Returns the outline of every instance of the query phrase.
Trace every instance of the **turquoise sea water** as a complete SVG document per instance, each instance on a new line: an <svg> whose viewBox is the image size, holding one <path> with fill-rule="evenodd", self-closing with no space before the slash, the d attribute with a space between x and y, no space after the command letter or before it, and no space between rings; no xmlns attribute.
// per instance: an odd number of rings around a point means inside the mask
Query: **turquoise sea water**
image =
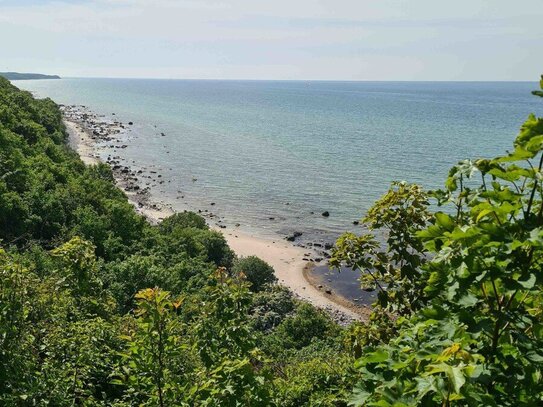
<svg viewBox="0 0 543 407"><path fill-rule="evenodd" d="M211 210L224 218L226 225L240 223L242 228L271 236L284 235L295 230L303 231L302 241L333 241L342 231L358 229L353 224L386 189L392 180L403 180L419 183L428 188L440 187L451 165L463 158L496 155L509 149L520 125L530 112L541 112L540 101L529 94L538 84L525 82L367 82L233 81L104 79L63 79L59 80L17 81L16 85L63 104L83 104L98 113L134 124L129 136L128 148L115 152L140 166L158 166L166 182L153 190L154 194L176 206L181 205L178 190L192 209ZM330 211L330 218L321 217L322 211Z"/></svg>

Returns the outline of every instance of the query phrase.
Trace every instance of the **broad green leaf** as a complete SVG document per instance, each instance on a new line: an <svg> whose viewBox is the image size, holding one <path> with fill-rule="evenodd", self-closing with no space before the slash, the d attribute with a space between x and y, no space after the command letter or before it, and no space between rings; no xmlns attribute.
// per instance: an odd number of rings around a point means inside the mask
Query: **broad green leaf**
<svg viewBox="0 0 543 407"><path fill-rule="evenodd" d="M535 336L538 340L542 340L543 338L543 323L533 324L533 331Z"/></svg>
<svg viewBox="0 0 543 407"><path fill-rule="evenodd" d="M481 219L490 214L494 213L495 212L491 209L483 209L482 212L481 210L477 216L476 220L477 224Z"/></svg>
<svg viewBox="0 0 543 407"><path fill-rule="evenodd" d="M367 355L363 356L363 362L367 364L372 363L378 363L386 361L389 359L389 353L383 350L379 350L372 352Z"/></svg>
<svg viewBox="0 0 543 407"><path fill-rule="evenodd" d="M528 278L527 280L517 280L517 281L523 288L528 289L532 289L535 285L537 279L535 274L531 273Z"/></svg>
<svg viewBox="0 0 543 407"><path fill-rule="evenodd" d="M362 406L366 404L367 400L371 397L371 393L364 389L364 388L358 386L354 388L353 392L349 401L349 405L352 406Z"/></svg>
<svg viewBox="0 0 543 407"><path fill-rule="evenodd" d="M543 361L543 355L540 353L535 351L531 351L526 353L526 358L533 362L540 363L542 363Z"/></svg>
<svg viewBox="0 0 543 407"><path fill-rule="evenodd" d="M427 376L429 377L416 377L415 379L417 383L418 398L421 399L428 393L431 392L436 392L437 390L435 386L435 378L431 376Z"/></svg>
<svg viewBox="0 0 543 407"><path fill-rule="evenodd" d="M481 234L480 230L475 228L476 227L470 227L464 226L466 227L456 227L452 232L448 234L451 239L454 240L461 240L470 239L480 235Z"/></svg>
<svg viewBox="0 0 543 407"><path fill-rule="evenodd" d="M416 233L417 236L423 239L431 239L439 237L441 237L443 233L443 231L439 226L435 225L430 225L427 229L420 231Z"/></svg>
<svg viewBox="0 0 543 407"><path fill-rule="evenodd" d="M501 163L505 162L522 161L533 158L536 155L532 152L527 150L523 147L521 146L517 146L514 151L510 154L506 156L495 159L494 162Z"/></svg>
<svg viewBox="0 0 543 407"><path fill-rule="evenodd" d="M465 262L462 262L460 266L457 269L457 274L459 278L466 278L470 276L470 272Z"/></svg>
<svg viewBox="0 0 543 407"><path fill-rule="evenodd" d="M460 389L465 383L465 378L460 367L455 366L451 366L445 363L438 363L440 364L430 365L426 371L426 375L433 375L437 373L444 373L446 374L456 393L460 393Z"/></svg>
<svg viewBox="0 0 543 407"><path fill-rule="evenodd" d="M458 305L466 307L472 307L477 304L479 300L476 296L471 293L467 293L466 295L461 296L459 300L457 302Z"/></svg>
<svg viewBox="0 0 543 407"><path fill-rule="evenodd" d="M521 130L514 143L517 145L525 146L531 139L535 137L543 134L543 120L538 118L534 115L530 114L528 118L521 127Z"/></svg>
<svg viewBox="0 0 543 407"><path fill-rule="evenodd" d="M448 215L442 212L436 212L435 215L437 225L448 231L452 231L454 228L456 224L454 220Z"/></svg>
<svg viewBox="0 0 543 407"><path fill-rule="evenodd" d="M525 147L528 151L536 153L540 151L543 144L543 135L538 135L540 136L535 136L531 138Z"/></svg>
<svg viewBox="0 0 543 407"><path fill-rule="evenodd" d="M527 172L519 169L514 169L508 168L505 170L498 168L494 168L487 173L496 177L510 182L519 180L522 177L527 175Z"/></svg>

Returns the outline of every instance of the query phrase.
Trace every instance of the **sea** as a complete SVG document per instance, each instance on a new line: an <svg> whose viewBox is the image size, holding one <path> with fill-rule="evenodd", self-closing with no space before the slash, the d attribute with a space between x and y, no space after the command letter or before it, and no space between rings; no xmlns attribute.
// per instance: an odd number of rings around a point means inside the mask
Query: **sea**
<svg viewBox="0 0 543 407"><path fill-rule="evenodd" d="M428 189L441 188L450 167L464 158L493 157L510 149L521 124L531 112L541 115L543 103L530 93L539 87L537 82L395 82L182 80L66 78L59 80L14 81L15 85L40 97L50 97L59 104L82 105L107 119L134 123L125 135L127 148L121 149L101 149L101 156L117 155L139 168L153 168L162 174L163 183L152 187L152 195L179 210L212 211L228 229L236 227L265 238L280 239L295 232L301 232L298 243L332 243L344 232L363 233L363 227L355 224L395 180L417 183ZM340 273L321 265L314 272L345 298L368 301L368 294L360 290L356 272L345 270Z"/></svg>

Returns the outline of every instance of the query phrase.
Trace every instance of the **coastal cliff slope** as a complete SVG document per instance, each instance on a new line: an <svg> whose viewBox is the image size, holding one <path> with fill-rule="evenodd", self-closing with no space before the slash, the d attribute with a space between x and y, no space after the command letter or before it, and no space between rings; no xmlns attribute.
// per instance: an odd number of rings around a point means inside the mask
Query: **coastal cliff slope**
<svg viewBox="0 0 543 407"><path fill-rule="evenodd" d="M5 78L9 80L25 80L48 79L62 79L57 75L50 75L35 73L30 73L8 72L0 72L0 76Z"/></svg>

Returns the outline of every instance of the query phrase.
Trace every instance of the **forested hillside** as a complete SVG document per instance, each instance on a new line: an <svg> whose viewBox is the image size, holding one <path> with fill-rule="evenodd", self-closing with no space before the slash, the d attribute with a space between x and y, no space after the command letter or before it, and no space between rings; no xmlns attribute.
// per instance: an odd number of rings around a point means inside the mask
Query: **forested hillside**
<svg viewBox="0 0 543 407"><path fill-rule="evenodd" d="M257 258L236 259L220 233L209 230L202 218L193 213L178 213L154 227L138 214L115 184L108 165L86 166L65 144L65 131L58 108L51 100L35 100L0 77L0 406L136 406L344 406L348 404L375 406L538 406L543 402L543 174L543 119L532 116L523 124L510 152L493 159L464 160L450 170L443 190L427 192L415 184L394 183L387 194L374 205L362 222L370 234L345 234L336 243L332 265L346 264L361 271L362 285L380 292L370 322L341 329L324 313L294 299L288 291L273 283L273 269Z"/></svg>
<svg viewBox="0 0 543 407"><path fill-rule="evenodd" d="M59 79L61 78L57 75L49 75L34 73L29 73L9 72L0 72L0 76L5 78L9 80L25 80L48 79Z"/></svg>
<svg viewBox="0 0 543 407"><path fill-rule="evenodd" d="M136 212L115 184L108 165L86 166L65 144L66 135L59 110L51 100L35 100L0 77L0 331L0 406L136 405L187 406L202 405L247 406L279 405L283 406L344 404L354 383L349 372L353 362L343 344L342 330L321 312L296 300L283 288L267 283L274 280L272 268L257 258L236 259L220 233L209 230L202 218L192 213L176 214L154 227Z"/></svg>

